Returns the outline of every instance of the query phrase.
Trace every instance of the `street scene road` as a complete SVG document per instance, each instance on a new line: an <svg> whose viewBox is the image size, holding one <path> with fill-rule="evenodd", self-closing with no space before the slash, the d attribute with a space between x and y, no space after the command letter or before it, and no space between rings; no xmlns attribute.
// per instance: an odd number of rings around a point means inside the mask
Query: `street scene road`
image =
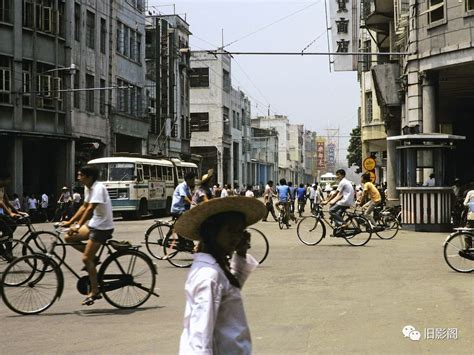
<svg viewBox="0 0 474 355"><path fill-rule="evenodd" d="M315 247L304 246L297 238L295 225L281 231L275 222L260 222L255 226L266 234L270 243L269 257L251 276L243 288L243 297L252 336L254 354L374 353L431 353L456 354L471 353L473 346L473 313L474 287L471 274L456 273L447 266L442 256L442 244L447 234L433 233L415 233L403 230L392 240L380 240L375 234L365 247L352 247L340 238L327 238ZM158 270L156 291L161 297L153 297L137 310L117 310L102 300L89 307L80 304L83 297L75 289L75 278L65 270L65 290L60 300L39 316L19 316L1 304L0 309L3 342L1 354L34 353L115 353L119 354L140 353L177 354L185 304L184 283L188 269L177 269L167 262L155 260ZM136 221L117 221L114 238L141 244L146 229L153 223L152 219ZM81 267L80 254L68 248L67 259L78 271ZM421 334L418 341L405 337L401 330L409 325ZM38 224L37 229L53 230L51 224Z"/></svg>

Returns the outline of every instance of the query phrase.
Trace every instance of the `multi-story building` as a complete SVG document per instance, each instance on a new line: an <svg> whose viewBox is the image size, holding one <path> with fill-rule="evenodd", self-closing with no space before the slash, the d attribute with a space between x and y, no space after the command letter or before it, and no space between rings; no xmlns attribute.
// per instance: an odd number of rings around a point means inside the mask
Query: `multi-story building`
<svg viewBox="0 0 474 355"><path fill-rule="evenodd" d="M293 172L293 176L290 180L295 184L304 183L305 168L304 163L304 155L305 151L304 142L305 144L304 135L304 126L297 124L289 124L289 134L288 149L290 157L290 168Z"/></svg>
<svg viewBox="0 0 474 355"><path fill-rule="evenodd" d="M316 155L317 149L316 142L317 136L316 132L305 130L304 135L304 176L303 183L309 183L313 184L316 180L317 175L316 162Z"/></svg>
<svg viewBox="0 0 474 355"><path fill-rule="evenodd" d="M3 137L0 144L4 159L0 163L0 168L11 172L14 183L12 190L18 192L37 193L41 192L56 193L59 186L74 184L74 170L90 158L123 150L143 153L148 132L148 122L143 115L143 88L145 80L143 53L143 41L145 20L142 0L96 1L25 0L21 1L5 0L0 2L0 35L2 42L0 49L0 133Z"/></svg>
<svg viewBox="0 0 474 355"><path fill-rule="evenodd" d="M252 119L252 127L264 129L275 129L278 134L278 178L284 178L288 181L294 181L295 175L295 171L291 163L291 159L289 149L288 149L290 137L290 125L288 117L283 115L273 115L269 116L259 116L256 118Z"/></svg>
<svg viewBox="0 0 474 355"><path fill-rule="evenodd" d="M400 55L374 55L377 62L371 72L377 99L387 131L387 178L389 198L397 198L400 193L405 223L429 229L449 224L451 184L456 176L468 182L474 180L474 169L468 159L472 152L474 123L470 118L474 113L474 106L471 99L474 92L474 81L472 75L474 64L474 46L472 40L472 32L474 28L474 2L470 0L455 1L451 0L365 0L363 14L366 28L376 34L377 46L383 52L400 52ZM435 173L435 187L421 187L429 175Z"/></svg>
<svg viewBox="0 0 474 355"><path fill-rule="evenodd" d="M204 51L193 51L191 58L191 72L190 76L191 96L191 153L202 156L202 170L214 169L219 184L242 184L244 177L249 174L244 166L248 166L248 147L243 148L243 144L248 136L248 123L250 115L250 102L242 91L233 89L231 83L231 57L227 54L214 55Z"/></svg>
<svg viewBox="0 0 474 355"><path fill-rule="evenodd" d="M147 81L150 125L149 146L149 154L158 154L173 157L182 158L187 160L191 159L190 140L190 109L189 105L190 89L189 81L190 59L189 37L191 34L188 23L178 15L147 16L146 39L146 57Z"/></svg>
<svg viewBox="0 0 474 355"><path fill-rule="evenodd" d="M278 157L279 153L278 134L275 129L264 129L253 127L251 129L251 159L250 176L246 183L256 186L264 187L268 180L276 181L278 178Z"/></svg>

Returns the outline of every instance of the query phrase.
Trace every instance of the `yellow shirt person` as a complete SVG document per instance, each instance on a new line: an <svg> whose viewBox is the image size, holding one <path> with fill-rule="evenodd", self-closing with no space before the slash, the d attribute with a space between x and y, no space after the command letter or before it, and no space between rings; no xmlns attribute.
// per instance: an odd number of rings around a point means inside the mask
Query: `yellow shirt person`
<svg viewBox="0 0 474 355"><path fill-rule="evenodd" d="M375 203L377 203L381 201L381 196L378 190L374 185L373 183L369 181L364 183L364 192L367 192L370 198L370 200L374 202Z"/></svg>

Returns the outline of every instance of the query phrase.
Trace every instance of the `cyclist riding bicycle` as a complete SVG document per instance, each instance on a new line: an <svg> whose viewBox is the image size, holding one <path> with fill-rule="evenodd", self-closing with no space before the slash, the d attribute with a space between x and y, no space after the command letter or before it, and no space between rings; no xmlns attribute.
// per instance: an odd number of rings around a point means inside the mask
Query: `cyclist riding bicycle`
<svg viewBox="0 0 474 355"><path fill-rule="evenodd" d="M337 189L337 194L333 197L321 203L323 205L330 204L331 206L329 212L333 220L336 227L335 236L339 230L344 228L342 214L344 211L351 207L354 201L354 191L351 182L345 178L345 172L342 168L336 171L336 177L339 182Z"/></svg>
<svg viewBox="0 0 474 355"><path fill-rule="evenodd" d="M16 224L15 219L24 216L28 216L26 213L20 212L11 204L5 191L6 186L10 185L11 179L9 174L0 175L0 253L8 262L13 260L11 239L13 238L13 234L16 228Z"/></svg>
<svg viewBox="0 0 474 355"><path fill-rule="evenodd" d="M195 179L196 175L192 172L188 172L184 177L184 181L177 185L174 191L173 196L170 213L173 217L177 218L187 210L189 210L192 203L192 195L191 190L195 183Z"/></svg>
<svg viewBox="0 0 474 355"><path fill-rule="evenodd" d="M287 184L286 179L282 178L281 180L280 178L280 184L277 188L278 202L277 207L280 211L282 207L283 208L287 217L291 218L293 221L297 222L297 220L295 216L290 212L290 188Z"/></svg>
<svg viewBox="0 0 474 355"><path fill-rule="evenodd" d="M358 202L362 207L363 212L364 210L364 215L370 222L375 231L381 230L382 228L376 225L373 215L374 209L382 204L382 198L380 193L378 189L374 185L371 181L370 174L366 173L361 176L361 182L363 186L363 192L361 198Z"/></svg>
<svg viewBox="0 0 474 355"><path fill-rule="evenodd" d="M108 192L104 185L98 181L99 172L97 168L90 165L86 165L79 170L77 174L78 181L84 186L84 202L74 216L68 221L61 224L65 227L71 226L67 236L65 237L66 243L78 243L72 246L83 254L82 260L89 275L90 285L90 291L87 297L83 300L82 305L92 305L95 300L102 298L98 287L96 266L99 262L96 254L102 245L112 238L112 234L114 229L112 207ZM78 242L87 241L86 244Z"/></svg>

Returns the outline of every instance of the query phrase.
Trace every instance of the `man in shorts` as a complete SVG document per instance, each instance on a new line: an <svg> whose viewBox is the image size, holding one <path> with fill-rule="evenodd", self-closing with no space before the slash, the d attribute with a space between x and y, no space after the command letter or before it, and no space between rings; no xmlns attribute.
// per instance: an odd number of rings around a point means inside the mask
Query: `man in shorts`
<svg viewBox="0 0 474 355"><path fill-rule="evenodd" d="M67 236L65 238L66 242L71 243L77 243L83 241L88 242L75 245L72 246L83 254L82 260L89 275L90 285L90 292L87 298L81 303L84 305L92 305L95 300L102 298L98 287L96 266L99 262L96 254L100 248L107 240L112 238L113 228L114 230L112 207L108 192L102 183L97 181L99 174L97 167L86 165L78 171L77 176L78 180L84 187L84 203L69 221L62 223L64 227L71 226Z"/></svg>

